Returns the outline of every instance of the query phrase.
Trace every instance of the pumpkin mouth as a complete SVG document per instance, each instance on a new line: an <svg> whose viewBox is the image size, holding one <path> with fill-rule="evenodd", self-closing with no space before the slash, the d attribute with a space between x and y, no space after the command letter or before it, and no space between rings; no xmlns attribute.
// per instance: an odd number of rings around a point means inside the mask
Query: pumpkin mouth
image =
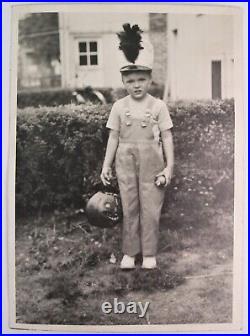
<svg viewBox="0 0 250 336"><path fill-rule="evenodd" d="M112 221L115 222L119 220L119 218L118 214L104 213L106 218L107 218Z"/></svg>
<svg viewBox="0 0 250 336"><path fill-rule="evenodd" d="M113 194L115 203L116 204L108 202L105 205L105 209L103 213L105 217L112 221L113 222L118 222L120 217L118 209L119 205L118 196L115 194Z"/></svg>

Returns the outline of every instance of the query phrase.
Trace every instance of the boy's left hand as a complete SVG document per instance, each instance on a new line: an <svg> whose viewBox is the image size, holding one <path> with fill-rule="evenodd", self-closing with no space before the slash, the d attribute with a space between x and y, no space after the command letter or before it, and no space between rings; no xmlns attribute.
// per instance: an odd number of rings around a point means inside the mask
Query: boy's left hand
<svg viewBox="0 0 250 336"><path fill-rule="evenodd" d="M169 168L171 167L166 167L166 168L162 170L159 174L156 175L156 177L162 176L163 174L164 178L165 176L166 182L164 186L165 187L170 184L173 174L173 169Z"/></svg>

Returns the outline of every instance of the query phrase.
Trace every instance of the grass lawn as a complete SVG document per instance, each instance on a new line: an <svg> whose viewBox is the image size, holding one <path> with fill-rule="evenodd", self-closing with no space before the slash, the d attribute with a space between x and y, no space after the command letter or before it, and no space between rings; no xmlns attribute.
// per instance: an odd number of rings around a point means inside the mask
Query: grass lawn
<svg viewBox="0 0 250 336"><path fill-rule="evenodd" d="M233 231L233 180L222 170L207 170L184 166L177 162L179 172L178 177L173 179L171 186L166 191L166 199L162 215L158 259L159 269L151 271L140 270L140 256L135 270L128 272L120 271L119 266L121 255L120 246L121 226L106 231L96 228L90 227L84 215L79 215L69 220L57 213L49 214L39 218L18 219L16 227L16 323L90 325L99 324L169 324L192 323L230 323L232 319L232 287ZM101 310L101 304L106 301L112 302L115 297L124 302L134 301L151 302L146 317L139 318L137 314L104 314ZM115 264L110 262L111 253L116 258Z"/></svg>

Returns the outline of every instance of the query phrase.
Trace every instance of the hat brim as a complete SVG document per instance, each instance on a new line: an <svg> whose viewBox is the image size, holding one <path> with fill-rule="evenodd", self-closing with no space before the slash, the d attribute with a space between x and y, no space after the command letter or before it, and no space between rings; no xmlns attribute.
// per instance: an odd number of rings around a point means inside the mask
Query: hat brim
<svg viewBox="0 0 250 336"><path fill-rule="evenodd" d="M125 65L127 66L123 66L120 70L121 73L129 72L134 71L152 71L152 69L146 66L136 65Z"/></svg>

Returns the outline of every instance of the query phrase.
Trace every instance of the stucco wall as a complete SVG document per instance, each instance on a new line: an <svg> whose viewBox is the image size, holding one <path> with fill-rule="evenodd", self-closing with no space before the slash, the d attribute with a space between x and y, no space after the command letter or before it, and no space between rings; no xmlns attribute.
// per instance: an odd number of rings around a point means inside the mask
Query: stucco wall
<svg viewBox="0 0 250 336"><path fill-rule="evenodd" d="M79 83L78 86L85 85L90 85L98 87L122 87L121 77L119 72L118 55L121 51L118 50L119 41L116 35L116 33L122 30L122 24L128 22L132 25L137 23L147 36L149 25L148 14L122 13L102 13L101 15L97 13L67 13L64 18L66 22L64 26L67 30L65 39L68 39L68 52L65 52L65 56L68 69L66 77L66 85L73 87ZM99 62L98 66L94 68L79 67L77 57L76 41L83 38L90 38L99 42ZM80 74L76 80L76 73Z"/></svg>
<svg viewBox="0 0 250 336"><path fill-rule="evenodd" d="M154 57L153 76L153 80L158 84L165 84L167 73L167 13L150 13L149 16L149 36L154 48Z"/></svg>
<svg viewBox="0 0 250 336"><path fill-rule="evenodd" d="M233 17L228 15L190 15L170 14L168 20L169 27L168 31L169 51L168 66L169 72L168 83L171 99L207 99L211 98L211 64L212 60L221 60L222 64L222 98L233 96L233 60L234 56L233 45Z"/></svg>

